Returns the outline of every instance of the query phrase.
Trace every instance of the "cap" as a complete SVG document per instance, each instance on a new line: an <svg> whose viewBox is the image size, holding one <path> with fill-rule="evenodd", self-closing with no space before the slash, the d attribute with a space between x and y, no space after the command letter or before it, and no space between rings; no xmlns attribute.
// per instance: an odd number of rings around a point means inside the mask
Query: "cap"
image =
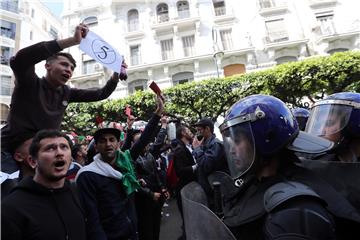
<svg viewBox="0 0 360 240"><path fill-rule="evenodd" d="M210 128L213 132L214 126L214 122L209 118L202 118L202 119L198 121L198 122L193 125L195 126L206 127L206 126L210 127Z"/></svg>
<svg viewBox="0 0 360 240"><path fill-rule="evenodd" d="M98 129L94 134L94 139L96 144L98 140L103 134L113 134L116 138L119 142L120 141L121 131L119 129L113 128L102 128Z"/></svg>
<svg viewBox="0 0 360 240"><path fill-rule="evenodd" d="M292 143L286 147L290 150L298 152L314 154L317 153L322 153L328 151L332 148L334 144L333 142L321 137L316 136L302 131L299 131L299 133Z"/></svg>

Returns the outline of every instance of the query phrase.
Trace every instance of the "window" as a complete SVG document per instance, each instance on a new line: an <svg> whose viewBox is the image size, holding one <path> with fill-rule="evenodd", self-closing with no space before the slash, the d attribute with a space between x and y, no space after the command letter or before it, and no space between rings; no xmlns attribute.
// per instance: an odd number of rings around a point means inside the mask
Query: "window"
<svg viewBox="0 0 360 240"><path fill-rule="evenodd" d="M1 79L1 95L7 96L11 96L11 77L9 76L3 76L2 74Z"/></svg>
<svg viewBox="0 0 360 240"><path fill-rule="evenodd" d="M213 0L213 4L215 13L215 16L219 16L227 14L226 13L225 2L220 0Z"/></svg>
<svg viewBox="0 0 360 240"><path fill-rule="evenodd" d="M194 35L190 35L192 36L188 36L182 37L183 48L184 50L184 55L185 57L192 56L195 54L195 50L194 45L195 40Z"/></svg>
<svg viewBox="0 0 360 240"><path fill-rule="evenodd" d="M95 60L92 59L90 60L83 61L82 75L83 74L89 74L94 73L98 70L99 66L99 64L97 64Z"/></svg>
<svg viewBox="0 0 360 240"><path fill-rule="evenodd" d="M192 72L183 72L175 74L172 77L173 85L183 84L194 80L194 76Z"/></svg>
<svg viewBox="0 0 360 240"><path fill-rule="evenodd" d="M92 26L96 26L98 24L98 20L97 17L93 16L92 16L85 18L83 21L83 23L89 26L89 27Z"/></svg>
<svg viewBox="0 0 360 240"><path fill-rule="evenodd" d="M131 65L139 65L141 62L140 45L135 45L137 46L131 46L130 49L130 53Z"/></svg>
<svg viewBox="0 0 360 240"><path fill-rule="evenodd" d="M1 36L9 38L14 40L15 39L16 29L16 24L5 20L1 20Z"/></svg>
<svg viewBox="0 0 360 240"><path fill-rule="evenodd" d="M1 46L1 64L4 65L9 65L10 58L13 54L13 49L8 47Z"/></svg>
<svg viewBox="0 0 360 240"><path fill-rule="evenodd" d="M157 6L157 15L158 23L160 23L164 22L169 21L168 8L167 4L163 3Z"/></svg>
<svg viewBox="0 0 360 240"><path fill-rule="evenodd" d="M331 13L324 14L318 15L317 14L316 18L320 26L322 36L323 35L331 35L336 33L334 24L333 19L333 14Z"/></svg>
<svg viewBox="0 0 360 240"><path fill-rule="evenodd" d="M128 90L130 94L132 94L136 92L137 91L143 91L147 89L147 80L145 79L140 79L133 81L128 84Z"/></svg>
<svg viewBox="0 0 360 240"><path fill-rule="evenodd" d="M0 8L6 11L15 12L13 13L18 13L18 0L1 0L0 3L1 3Z"/></svg>
<svg viewBox="0 0 360 240"><path fill-rule="evenodd" d="M161 44L162 60L172 59L173 57L173 39L169 39L167 40L163 40L160 42Z"/></svg>
<svg viewBox="0 0 360 240"><path fill-rule="evenodd" d="M128 11L128 30L129 32L134 31L140 30L139 29L139 20L138 11L135 9Z"/></svg>
<svg viewBox="0 0 360 240"><path fill-rule="evenodd" d="M230 29L226 29L228 30L221 30L220 33L221 40L222 42L223 50L231 50L233 48L232 35L232 30Z"/></svg>
<svg viewBox="0 0 360 240"><path fill-rule="evenodd" d="M34 32L30 31L29 39L32 40L33 40L33 33Z"/></svg>
<svg viewBox="0 0 360 240"><path fill-rule="evenodd" d="M274 7L275 5L273 1L274 0L259 0L260 8L267 8Z"/></svg>
<svg viewBox="0 0 360 240"><path fill-rule="evenodd" d="M31 9L31 18L34 18L35 12L35 10L33 9Z"/></svg>
<svg viewBox="0 0 360 240"><path fill-rule="evenodd" d="M267 39L266 37L267 42L275 42L286 41L290 38L288 38L288 33L286 29L285 24L283 19L279 19L277 20L267 21L265 22L267 30Z"/></svg>
<svg viewBox="0 0 360 240"><path fill-rule="evenodd" d="M178 17L181 19L190 17L189 5L187 1L181 1L177 2L177 5Z"/></svg>
<svg viewBox="0 0 360 240"><path fill-rule="evenodd" d="M54 39L57 39L58 37L58 31L52 26L51 25L49 32L50 36Z"/></svg>

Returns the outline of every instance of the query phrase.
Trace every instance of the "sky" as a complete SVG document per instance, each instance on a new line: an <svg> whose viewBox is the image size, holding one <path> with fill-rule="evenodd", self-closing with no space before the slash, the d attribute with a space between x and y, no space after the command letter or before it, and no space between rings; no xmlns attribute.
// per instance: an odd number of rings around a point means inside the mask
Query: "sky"
<svg viewBox="0 0 360 240"><path fill-rule="evenodd" d="M47 6L54 15L60 18L60 14L62 13L63 5L63 1L61 0L40 0L43 4Z"/></svg>

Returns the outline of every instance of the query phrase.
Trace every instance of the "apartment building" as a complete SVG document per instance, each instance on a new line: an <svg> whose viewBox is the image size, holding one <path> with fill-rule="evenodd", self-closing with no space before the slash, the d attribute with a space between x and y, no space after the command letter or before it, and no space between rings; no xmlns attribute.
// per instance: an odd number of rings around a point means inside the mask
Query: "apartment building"
<svg viewBox="0 0 360 240"><path fill-rule="evenodd" d="M11 56L15 55L18 50L24 47L28 46L37 42L61 38L61 20L55 16L38 0L1 0L0 5L1 31L0 41L1 51L1 58L0 73L1 83L0 87L1 91L0 96L0 116L1 126L6 121L9 110L11 100L11 96L14 86L14 79L12 71L9 65L9 61ZM43 62L36 65L36 71L39 76L45 75L44 62Z"/></svg>
<svg viewBox="0 0 360 240"><path fill-rule="evenodd" d="M228 76L267 68L281 63L298 60L317 55L325 55L340 51L360 49L360 20L357 11L359 4L357 0L304 0L300 1L270 0L245 1L231 0L149 0L143 1L105 0L101 1L89 0L65 0L64 5L63 19L65 35L70 35L78 22L85 22L90 26L90 30L95 32L123 54L129 66L129 79L125 82L121 82L111 98L124 97L137 91L146 89L149 81L154 80L162 89L186 82L221 76ZM75 87L92 87L103 85L109 75L102 66L75 47L69 50L77 59L80 64L71 82Z"/></svg>

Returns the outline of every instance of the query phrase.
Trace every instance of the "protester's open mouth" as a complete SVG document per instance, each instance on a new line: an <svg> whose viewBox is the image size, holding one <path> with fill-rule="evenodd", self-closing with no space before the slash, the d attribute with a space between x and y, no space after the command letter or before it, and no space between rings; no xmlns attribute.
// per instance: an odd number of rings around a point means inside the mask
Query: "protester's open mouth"
<svg viewBox="0 0 360 240"><path fill-rule="evenodd" d="M71 78L70 77L70 75L68 74L63 74L62 76L67 79Z"/></svg>
<svg viewBox="0 0 360 240"><path fill-rule="evenodd" d="M63 167L64 166L66 162L63 160L58 160L60 161L55 162L55 167Z"/></svg>

